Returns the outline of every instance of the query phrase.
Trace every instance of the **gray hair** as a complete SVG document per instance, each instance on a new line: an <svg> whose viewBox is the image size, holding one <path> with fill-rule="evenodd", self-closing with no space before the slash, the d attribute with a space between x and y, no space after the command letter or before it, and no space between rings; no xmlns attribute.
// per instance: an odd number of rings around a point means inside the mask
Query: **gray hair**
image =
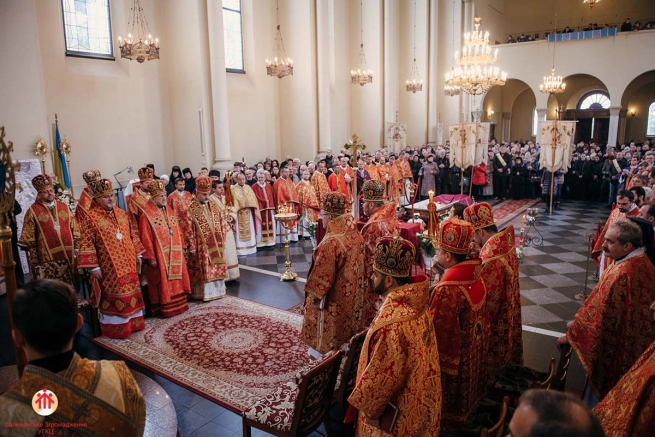
<svg viewBox="0 0 655 437"><path fill-rule="evenodd" d="M635 223L626 219L619 219L609 227L616 228L617 234L617 239L620 244L624 244L631 243L634 248L639 248L643 246L643 234L641 228Z"/></svg>

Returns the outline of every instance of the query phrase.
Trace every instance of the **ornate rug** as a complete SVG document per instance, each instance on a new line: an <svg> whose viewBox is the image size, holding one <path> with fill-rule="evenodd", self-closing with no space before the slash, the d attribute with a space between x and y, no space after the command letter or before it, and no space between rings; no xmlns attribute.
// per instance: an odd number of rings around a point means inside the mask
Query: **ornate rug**
<svg viewBox="0 0 655 437"><path fill-rule="evenodd" d="M520 200L508 200L492 206L493 215L498 229L502 229L519 215L525 213L525 209L530 208L541 202L541 199L524 199Z"/></svg>
<svg viewBox="0 0 655 437"><path fill-rule="evenodd" d="M302 303L297 304L292 307L287 309L286 311L301 315L301 316L304 315L304 302L300 302Z"/></svg>
<svg viewBox="0 0 655 437"><path fill-rule="evenodd" d="M97 344L239 414L282 384L293 380L297 371L309 363L308 348L298 337L303 317L287 311L226 295L221 299L206 303L189 302L189 311L169 319L151 318L145 320L146 328L126 339L112 339L100 337L93 340Z"/></svg>

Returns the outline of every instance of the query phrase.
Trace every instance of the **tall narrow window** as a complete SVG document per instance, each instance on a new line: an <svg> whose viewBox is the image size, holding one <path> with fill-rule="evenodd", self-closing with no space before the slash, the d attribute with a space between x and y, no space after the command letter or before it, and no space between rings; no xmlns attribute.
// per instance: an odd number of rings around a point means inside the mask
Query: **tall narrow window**
<svg viewBox="0 0 655 437"><path fill-rule="evenodd" d="M243 50L242 20L241 11L241 4L240 0L222 0L223 8L224 43L225 51L225 58L226 70L229 72L235 72L244 73Z"/></svg>
<svg viewBox="0 0 655 437"><path fill-rule="evenodd" d="M109 0L62 0L62 6L64 30L66 49L66 54L70 56L76 56L114 59L112 42Z"/></svg>
<svg viewBox="0 0 655 437"><path fill-rule="evenodd" d="M646 136L655 136L655 102L653 102L649 107L647 123L647 131Z"/></svg>
<svg viewBox="0 0 655 437"><path fill-rule="evenodd" d="M535 137L537 136L537 132L539 128L539 121L538 113L536 108L534 108L533 113L532 133L532 136Z"/></svg>

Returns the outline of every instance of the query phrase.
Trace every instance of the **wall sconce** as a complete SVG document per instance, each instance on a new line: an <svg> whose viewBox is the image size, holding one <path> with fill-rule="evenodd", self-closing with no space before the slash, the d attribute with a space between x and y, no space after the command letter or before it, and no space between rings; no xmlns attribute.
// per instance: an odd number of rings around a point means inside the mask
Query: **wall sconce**
<svg viewBox="0 0 655 437"><path fill-rule="evenodd" d="M635 109L631 109L630 112L630 113L633 118L636 114L636 110Z"/></svg>
<svg viewBox="0 0 655 437"><path fill-rule="evenodd" d="M487 113L488 117L489 117L493 116L495 112L492 110L488 110Z"/></svg>

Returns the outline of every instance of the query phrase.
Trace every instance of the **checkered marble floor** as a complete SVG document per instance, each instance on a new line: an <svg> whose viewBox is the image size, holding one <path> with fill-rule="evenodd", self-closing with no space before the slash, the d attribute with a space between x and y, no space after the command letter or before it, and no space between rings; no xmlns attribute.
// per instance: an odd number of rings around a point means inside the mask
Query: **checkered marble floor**
<svg viewBox="0 0 655 437"><path fill-rule="evenodd" d="M277 246L261 250L252 255L238 257L240 265L256 268L276 273L282 273L286 270L284 265L286 258L284 246L277 245ZM292 263L292 271L298 274L300 278L306 279L311 265L313 248L310 240L302 240L298 242L291 242L289 250Z"/></svg>

